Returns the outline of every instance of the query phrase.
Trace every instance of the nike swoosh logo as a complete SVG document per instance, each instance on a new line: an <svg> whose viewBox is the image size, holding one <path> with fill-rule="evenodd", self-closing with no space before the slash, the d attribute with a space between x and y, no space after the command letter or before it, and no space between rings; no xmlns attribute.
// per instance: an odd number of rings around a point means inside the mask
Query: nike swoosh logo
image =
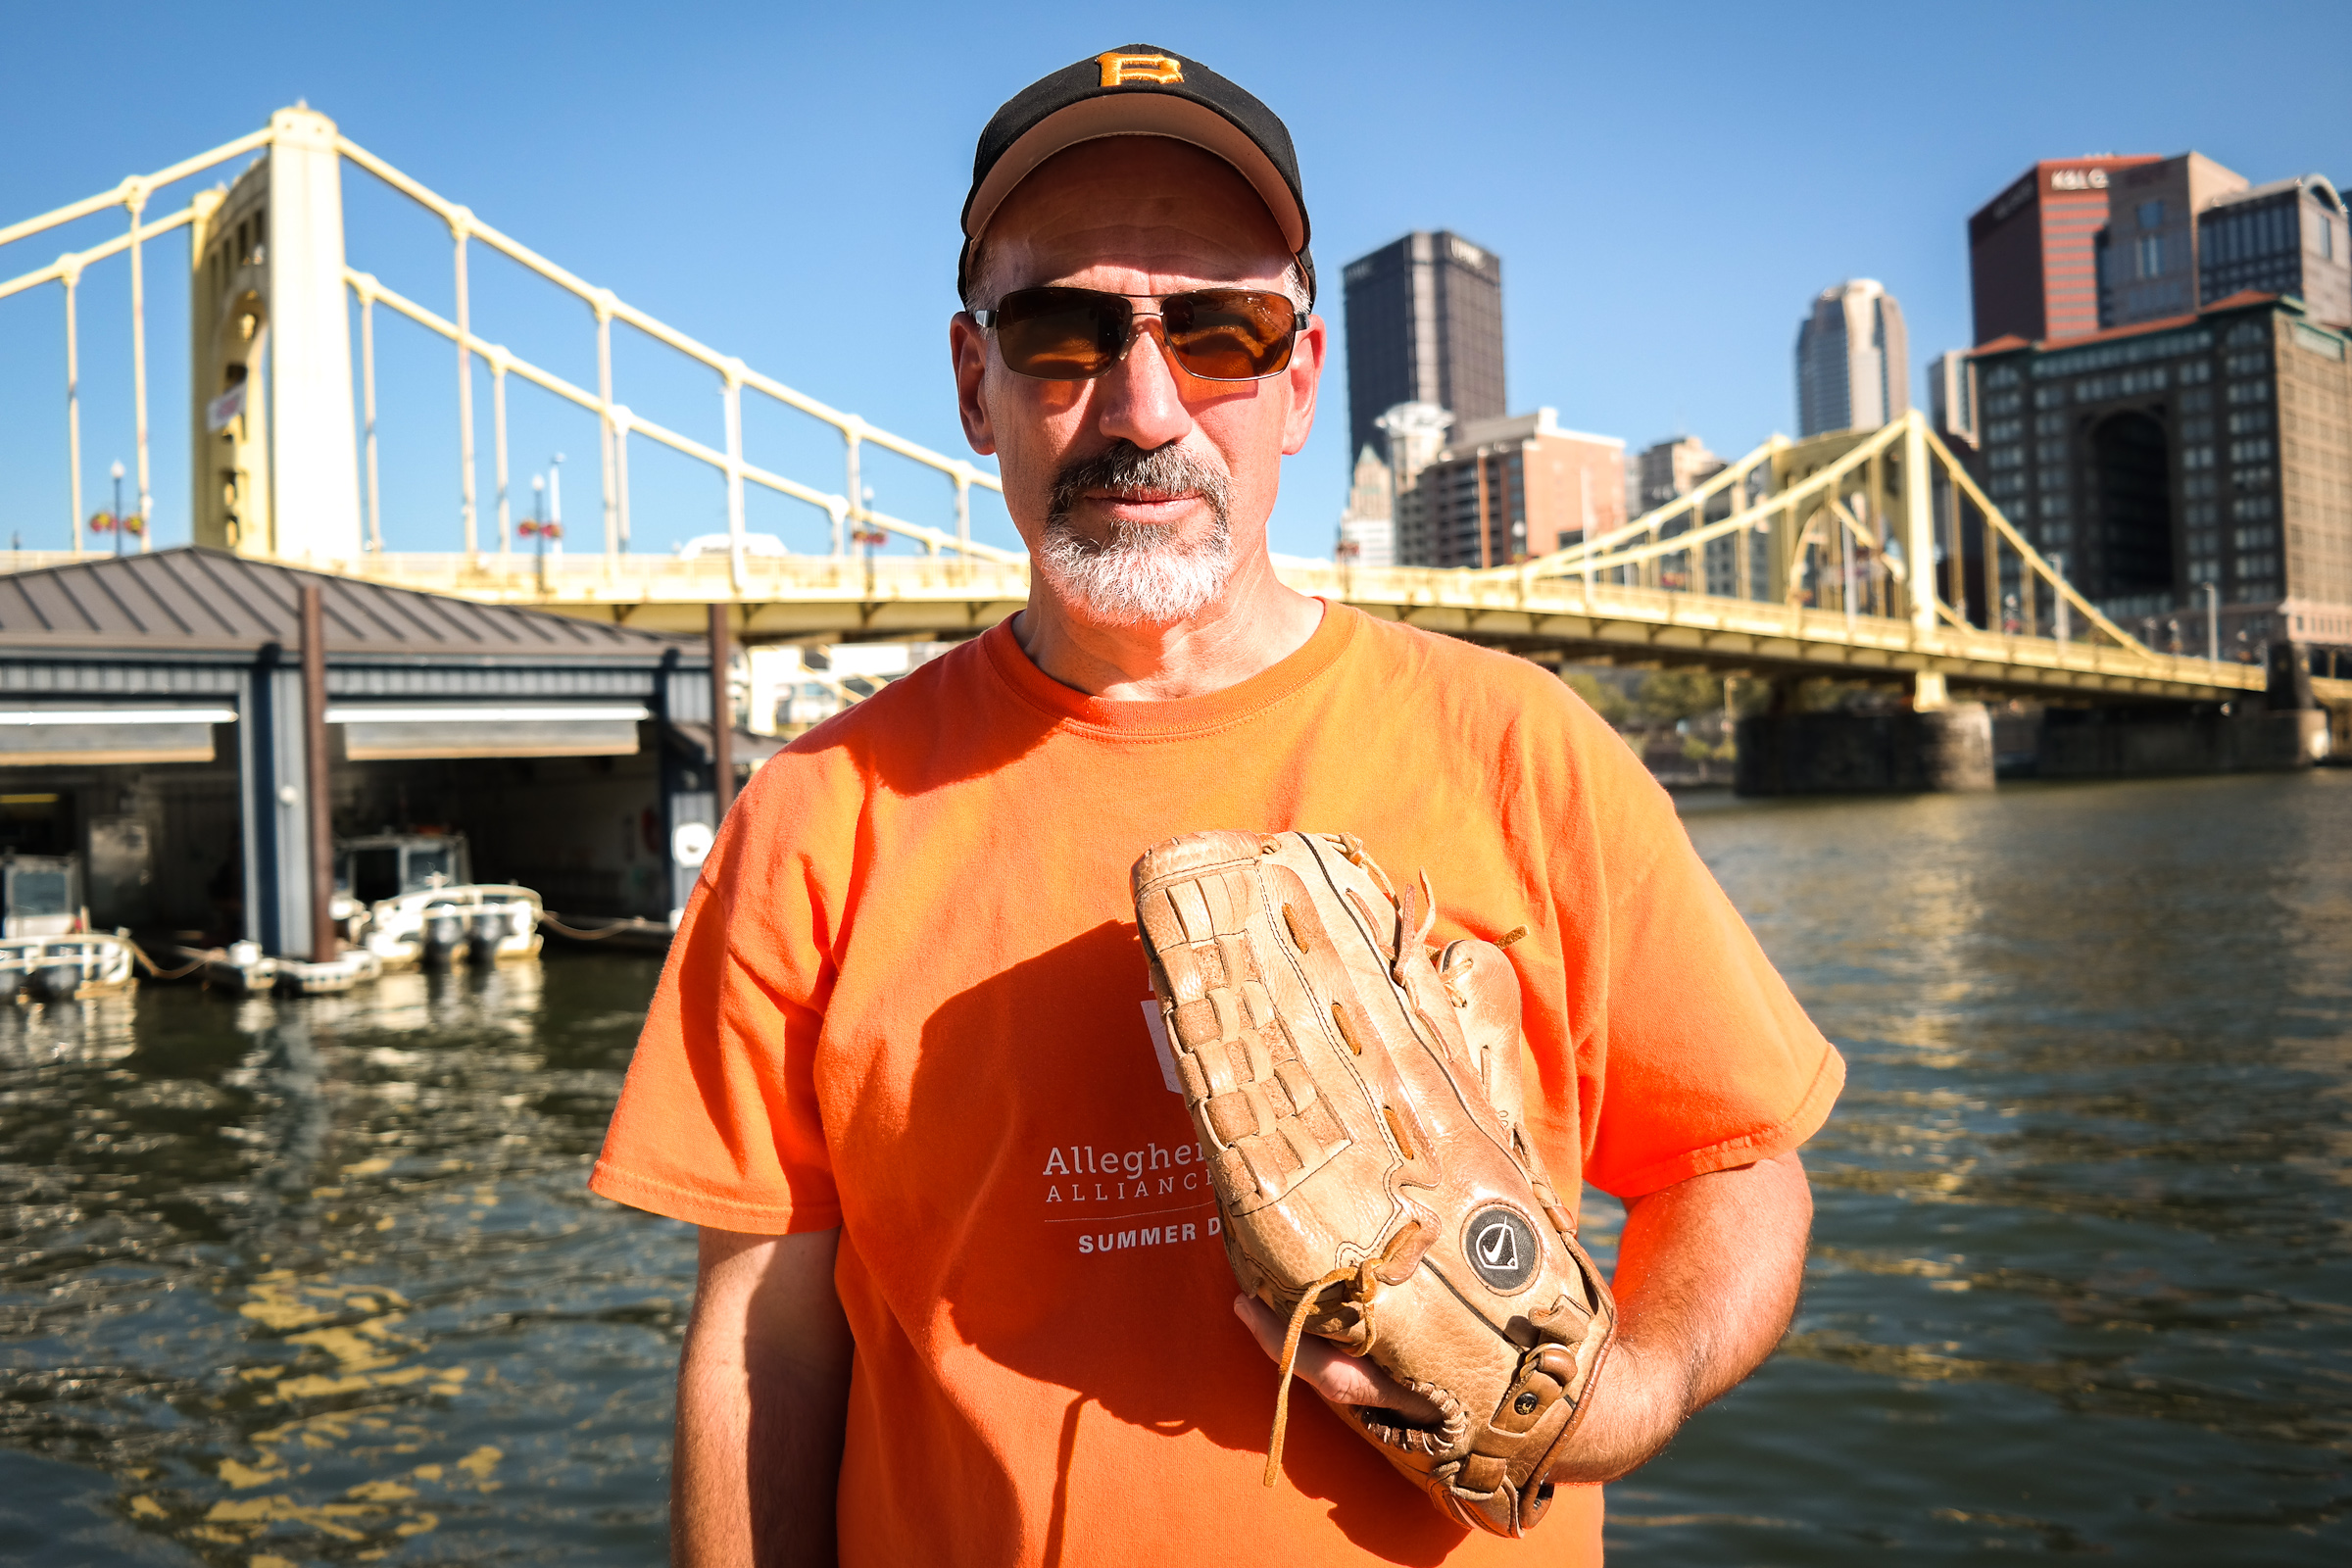
<svg viewBox="0 0 2352 1568"><path fill-rule="evenodd" d="M1490 1228L1487 1239L1482 1239L1481 1251L1483 1260L1490 1264L1499 1265L1504 1259L1510 1248L1512 1237L1507 1227L1498 1225Z"/></svg>

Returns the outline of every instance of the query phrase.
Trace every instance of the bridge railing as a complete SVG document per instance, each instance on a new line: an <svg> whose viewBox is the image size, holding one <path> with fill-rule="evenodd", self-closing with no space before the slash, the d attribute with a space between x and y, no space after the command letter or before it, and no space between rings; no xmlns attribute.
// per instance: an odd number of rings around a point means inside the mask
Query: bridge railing
<svg viewBox="0 0 2352 1568"><path fill-rule="evenodd" d="M154 172L128 176L115 188L0 228L0 248L120 207L127 217L126 232L113 239L60 257L51 265L0 280L0 300L54 282L64 293L70 527L73 551L82 550L84 524L81 447L78 290L85 270L116 256L127 257L136 462L136 515L141 550L151 546L153 504L147 368L144 245L193 221L193 205L150 221L144 212L156 192L270 143L272 133L266 127Z"/></svg>
<svg viewBox="0 0 2352 1568"><path fill-rule="evenodd" d="M1690 587L1706 580L1704 553L1721 544L1736 555L1728 573L1737 599L1765 598L1836 612L1849 621L1862 617L1906 618L1922 628L1937 624L2049 638L2152 654L2099 610L2001 512L1916 410L1878 430L1794 444L1777 436L1688 493L1610 532L1509 567L1487 568L1474 576L1530 583L1572 578L1623 587ZM1756 572L1749 552L1760 545L1768 552L1766 572Z"/></svg>
<svg viewBox="0 0 2352 1568"><path fill-rule="evenodd" d="M492 372L494 438L498 455L500 549L509 549L505 464L505 377L512 372L599 416L608 554L627 552L632 538L629 514L628 444L632 434L644 436L718 470L726 478L730 560L739 570L753 557L746 541L744 485L754 483L827 513L833 556L848 554L847 524L911 539L931 554L946 550L990 561L1017 562L1021 555L970 539L970 489L1003 490L999 478L963 460L948 457L825 404L709 346L562 267L338 132L335 143L343 158L441 219L452 234L457 319L447 320L356 269L345 275L361 305L362 392L368 408L374 403L373 306L379 303L453 343L458 349L461 402L462 518L466 552L478 552L474 511L470 360L482 357ZM470 322L467 247L476 240L579 299L594 315L599 384L591 393L475 335ZM725 446L723 452L643 417L614 397L612 328L617 320L714 372L719 379ZM806 484L751 463L744 457L742 397L747 388L833 427L844 442L844 485L840 493ZM877 511L867 502L861 463L865 446L879 447L945 476L954 487L957 527L953 535ZM381 549L372 481L368 506L371 542ZM373 420L367 429L368 470L375 470Z"/></svg>
<svg viewBox="0 0 2352 1568"><path fill-rule="evenodd" d="M606 554L625 554L630 543L628 461L631 436L643 436L713 468L726 482L730 563L752 557L745 530L745 485L758 485L825 513L833 556L850 554L849 528L910 539L926 551L1013 564L1023 556L970 538L970 492L1003 490L998 477L967 461L941 454L817 400L702 342L573 273L336 131L336 156L434 214L451 231L455 287L455 320L443 318L359 269L345 269L344 280L357 302L363 409L354 439L365 448L365 539L371 552L383 549L376 425L375 306L381 304L455 345L459 377L459 536L467 555L486 554L478 525L472 361L479 357L490 369L498 550L511 551L514 534L508 493L506 380L511 373L597 415L600 424ZM0 249L115 208L128 216L125 233L0 281L0 300L55 283L65 292L70 537L74 553L84 549L79 286L87 269L120 256L128 263L140 548L151 542L154 508L147 373L145 245L199 220L196 203L152 220L145 213L157 192L245 155L272 148L281 116L270 126L34 218L0 226ZM467 250L478 241L583 302L595 324L598 377L593 391L574 385L475 333L471 319ZM719 379L724 448L710 446L637 415L615 395L612 329L616 320L709 369ZM844 442L843 486L838 490L798 480L752 462L744 454L742 401L746 389L831 427ZM867 448L880 448L940 475L953 487L956 522L953 533L884 513L871 505L861 475Z"/></svg>

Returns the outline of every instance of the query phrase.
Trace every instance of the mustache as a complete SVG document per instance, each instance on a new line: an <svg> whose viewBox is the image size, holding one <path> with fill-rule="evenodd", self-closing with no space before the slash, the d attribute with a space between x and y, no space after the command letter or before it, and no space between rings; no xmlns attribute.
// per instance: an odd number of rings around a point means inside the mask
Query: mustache
<svg viewBox="0 0 2352 1568"><path fill-rule="evenodd" d="M1100 452L1064 465L1056 473L1050 498L1048 523L1054 532L1066 532L1078 502L1088 490L1148 491L1199 495L1211 512L1219 536L1230 527L1231 483L1224 470L1173 442L1148 451L1121 437Z"/></svg>

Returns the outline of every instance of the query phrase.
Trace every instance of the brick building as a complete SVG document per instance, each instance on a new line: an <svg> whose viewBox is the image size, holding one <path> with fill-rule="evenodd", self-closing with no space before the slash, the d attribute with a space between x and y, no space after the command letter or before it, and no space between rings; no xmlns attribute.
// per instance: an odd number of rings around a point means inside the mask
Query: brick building
<svg viewBox="0 0 2352 1568"><path fill-rule="evenodd" d="M1620 439L1560 428L1552 408L1527 415L1463 422L1453 427L1450 443L1397 496L1396 551L1398 564L1451 567L1497 565L1552 552L1624 521L1625 443Z"/></svg>

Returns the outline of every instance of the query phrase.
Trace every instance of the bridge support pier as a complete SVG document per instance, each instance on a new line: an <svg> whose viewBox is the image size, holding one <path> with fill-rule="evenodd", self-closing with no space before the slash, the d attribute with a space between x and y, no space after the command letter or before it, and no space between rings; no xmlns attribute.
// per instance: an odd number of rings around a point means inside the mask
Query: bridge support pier
<svg viewBox="0 0 2352 1568"><path fill-rule="evenodd" d="M1740 720L1737 729L1736 791L1748 796L1982 791L1994 787L1991 717L1981 702L1880 714L1770 712Z"/></svg>

